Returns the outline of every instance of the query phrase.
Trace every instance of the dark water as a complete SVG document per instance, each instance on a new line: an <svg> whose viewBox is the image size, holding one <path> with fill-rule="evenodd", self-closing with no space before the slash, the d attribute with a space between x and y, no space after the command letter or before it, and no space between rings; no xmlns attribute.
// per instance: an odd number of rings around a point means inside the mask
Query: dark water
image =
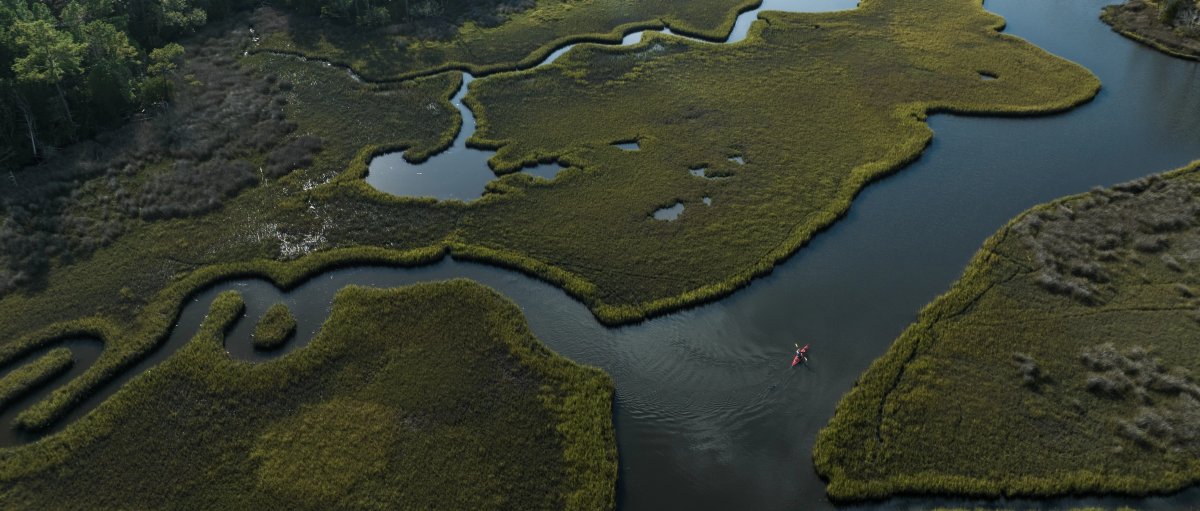
<svg viewBox="0 0 1200 511"><path fill-rule="evenodd" d="M685 205L680 202L676 202L675 204L669 207L660 208L653 213L653 218L660 221L673 221L678 219L681 214L685 211Z"/></svg>
<svg viewBox="0 0 1200 511"><path fill-rule="evenodd" d="M881 355L924 305L951 285L982 241L1015 214L1045 200L1178 167L1200 156L1200 66L1143 48L1109 31L1096 17L1106 0L989 0L987 7L1009 19L1009 32L1091 68L1106 87L1094 102L1062 115L1032 119L933 117L934 143L917 163L863 191L846 217L765 278L719 302L614 330L599 325L584 307L553 286L505 270L451 261L417 269L361 268L329 272L283 296L263 282L228 283L204 293L185 309L171 343L183 343L203 315L214 292L235 287L247 295L254 317L275 301L286 300L301 322L298 338L303 340L324 320L332 294L349 282L384 287L456 277L471 278L496 289L520 304L535 334L560 354L607 370L617 382L615 413L621 462L618 496L621 509L833 509L811 465L811 447L818 430L827 423L837 402L872 360ZM1141 509L1200 509L1200 489L1169 497L1137 500L1098 498L1049 501L984 502L934 499L896 499L853 509L925 509L938 505L990 505L1045 509L1081 505L1134 505ZM809 366L788 369L794 341L812 344ZM253 317L232 334L229 345L238 357L255 357L244 350ZM76 413L84 411L124 383L117 380Z"/></svg>
<svg viewBox="0 0 1200 511"><path fill-rule="evenodd" d="M475 200L483 195L486 185L497 177L486 162L496 153L467 147L466 141L474 134L476 127L475 115L461 101L468 91L468 84L476 78L468 73L463 73L463 84L451 101L463 119L462 127L449 148L417 165L404 159L403 151L379 155L370 162L366 181L379 190L398 196L431 197L441 200ZM857 0L765 0L758 8L740 13L725 43L734 43L745 39L750 26L757 18L759 11L776 10L799 12L821 12L851 9L857 6ZM542 179L552 180L563 167L555 163L547 163L521 170ZM553 62L576 46L568 45L554 51L533 67L539 67ZM646 31L626 34L619 46L625 46L639 43ZM637 150L639 145L635 142L615 144L627 150ZM662 29L663 33L674 34L668 29Z"/></svg>

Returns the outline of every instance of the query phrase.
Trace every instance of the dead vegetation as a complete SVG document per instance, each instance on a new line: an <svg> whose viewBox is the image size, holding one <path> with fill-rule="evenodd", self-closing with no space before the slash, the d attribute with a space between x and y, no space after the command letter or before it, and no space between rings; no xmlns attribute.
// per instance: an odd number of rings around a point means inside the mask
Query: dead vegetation
<svg viewBox="0 0 1200 511"><path fill-rule="evenodd" d="M1147 264L1143 255L1155 254L1165 268L1184 275L1200 253L1171 254L1172 247L1193 236L1200 205L1194 198L1200 193L1200 185L1190 181L1170 183L1157 175L1110 188L1096 190L1084 199L1041 210L1026 216L1014 226L1014 232L1023 235L1033 254L1038 271L1037 282L1043 288L1053 293L1070 296L1085 304L1094 305L1104 303L1115 291L1111 283L1116 274L1130 271L1130 265Z"/></svg>
<svg viewBox="0 0 1200 511"><path fill-rule="evenodd" d="M1167 368L1158 357L1152 356L1149 350L1137 345L1122 353L1111 342L1087 348L1079 357L1090 373L1085 385L1089 392L1114 400L1134 400L1138 407L1131 417L1115 419L1117 433L1144 448L1169 449L1179 451L1200 449L1200 398L1200 389L1186 369L1179 367Z"/></svg>

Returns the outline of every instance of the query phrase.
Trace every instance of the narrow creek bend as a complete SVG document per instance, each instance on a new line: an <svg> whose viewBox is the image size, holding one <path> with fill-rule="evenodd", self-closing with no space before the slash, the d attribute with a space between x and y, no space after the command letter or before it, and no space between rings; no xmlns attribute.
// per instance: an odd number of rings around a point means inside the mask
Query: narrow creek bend
<svg viewBox="0 0 1200 511"><path fill-rule="evenodd" d="M450 146L423 163L412 163L406 160L402 151L378 155L370 161L366 181L375 188L394 195L416 197L431 197L441 200L475 200L483 195L486 185L497 177L487 163L496 152L468 147L466 142L476 131L476 118L463 102L470 83L477 78L464 71L462 85L451 100L464 122ZM745 39L752 24L757 20L759 12L771 10L793 12L824 12L854 9L859 0L764 0L760 6L739 14L724 44L732 44ZM556 163L546 163L521 170L539 178L550 180L563 168ZM556 50L531 68L543 66L553 62L576 46L572 43ZM646 31L638 31L626 35L618 46L627 46L640 43ZM667 28L658 31L684 38Z"/></svg>
<svg viewBox="0 0 1200 511"><path fill-rule="evenodd" d="M330 296L351 283L385 287L465 276L498 290L521 305L535 335L560 354L608 370L617 384L615 415L621 464L618 496L621 509L834 509L811 466L811 448L817 431L826 424L838 400L932 298L948 289L982 241L1014 215L1036 203L1178 167L1200 156L1200 65L1153 52L1113 33L1096 18L1106 0L989 0L986 7L1008 19L1008 32L1092 69L1106 87L1094 102L1062 115L1029 119L933 116L934 141L919 161L864 190L847 215L772 273L722 301L614 330L599 325L586 308L555 287L506 270L449 260L416 269L358 268L326 272L286 294L258 280L229 281L202 292L186 306L167 346L105 387L59 424L66 426L145 369L170 355L173 345L188 341L217 291L236 288L247 298L248 312L226 339L229 350L239 358L255 358L246 341L257 317L272 303L287 302L301 324L287 351L312 336L328 312ZM903 497L850 509L924 509L947 505L1054 509L1072 506L1135 506L1140 509L1200 509L1200 488L1169 496L1144 499L1094 498L995 502ZM811 342L810 365L789 370L792 341ZM76 350L77 366L87 367L86 350ZM8 425L20 402L0 416ZM49 386L26 399L34 403Z"/></svg>

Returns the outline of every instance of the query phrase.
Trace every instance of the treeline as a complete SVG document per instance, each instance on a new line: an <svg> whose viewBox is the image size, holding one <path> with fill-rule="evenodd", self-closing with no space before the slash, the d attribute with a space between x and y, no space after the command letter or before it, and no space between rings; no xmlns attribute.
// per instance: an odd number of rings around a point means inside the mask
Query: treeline
<svg viewBox="0 0 1200 511"><path fill-rule="evenodd" d="M283 4L304 14L317 15L344 23L362 26L380 26L393 23L435 20L455 22L468 19L482 25L489 26L499 24L507 14L518 12L533 6L535 0L283 0Z"/></svg>
<svg viewBox="0 0 1200 511"><path fill-rule="evenodd" d="M103 129L124 123L131 111L168 99L171 89L170 75L183 57L183 48L174 42L212 19L241 6L237 0L0 0L0 169L13 170L41 160L58 148L87 137Z"/></svg>

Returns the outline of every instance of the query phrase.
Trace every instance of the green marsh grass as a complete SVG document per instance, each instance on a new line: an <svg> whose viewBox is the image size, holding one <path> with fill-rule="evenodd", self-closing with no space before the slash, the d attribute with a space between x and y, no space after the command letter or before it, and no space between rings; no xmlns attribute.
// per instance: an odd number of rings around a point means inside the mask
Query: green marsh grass
<svg viewBox="0 0 1200 511"><path fill-rule="evenodd" d="M186 507L243 509L285 506L298 509L363 508L418 509L610 509L615 505L616 453L611 419L612 383L602 371L581 366L553 354L531 335L516 305L480 285L460 280L388 290L350 287L340 291L324 328L309 345L282 358L256 365L230 359L222 347L224 328L242 312L242 301L234 291L220 295L195 338L167 360L138 377L86 417L41 442L0 452L0 480L10 509L76 508L103 509Z"/></svg>
<svg viewBox="0 0 1200 511"><path fill-rule="evenodd" d="M14 369L0 380L0 409L7 406L24 395L34 390L40 385L68 371L74 365L74 359L70 350L66 348L54 348L34 361Z"/></svg>
<svg viewBox="0 0 1200 511"><path fill-rule="evenodd" d="M1200 302L1187 290L1200 285L1200 222L1200 164L1176 171L1055 201L1026 211L986 241L955 286L926 307L883 357L875 361L839 405L832 421L819 435L813 455L819 473L829 480L828 494L840 500L873 499L907 492L987 496L1046 496L1085 493L1147 494L1173 491L1200 481L1199 388L1193 383L1200 370L1195 341L1200 335ZM1164 240L1151 246L1138 243L1147 237ZM1034 384L1030 385L1030 364L1037 367Z"/></svg>
<svg viewBox="0 0 1200 511"><path fill-rule="evenodd" d="M764 13L745 41L730 45L712 45L654 33L633 47L581 46L548 66L476 80L466 98L480 125L469 145L499 150L490 163L501 175L537 162L555 160L571 166L550 183L518 175L506 176L492 186L493 195L469 206L460 220L460 254L530 271L566 285L606 323L625 322L722 296L766 272L844 214L861 188L918 157L933 135L924 121L931 112L953 112L982 115L1027 115L1065 110L1093 98L1100 82L1084 68L1050 55L1019 39L998 32L1004 21L982 10L979 2L950 0L927 2L867 0L857 10L823 14ZM713 198L713 207L687 209L676 222L652 222L649 214L666 203L698 204L703 196ZM631 152L612 147L612 141L638 139L642 150ZM714 180L693 176L688 170L701 167L726 178ZM557 268L553 275L534 268Z"/></svg>
<svg viewBox="0 0 1200 511"><path fill-rule="evenodd" d="M289 308L283 304L275 304L269 308L256 326L253 334L253 344L256 349L263 350L270 350L279 348L291 338L296 332L296 321Z"/></svg>

